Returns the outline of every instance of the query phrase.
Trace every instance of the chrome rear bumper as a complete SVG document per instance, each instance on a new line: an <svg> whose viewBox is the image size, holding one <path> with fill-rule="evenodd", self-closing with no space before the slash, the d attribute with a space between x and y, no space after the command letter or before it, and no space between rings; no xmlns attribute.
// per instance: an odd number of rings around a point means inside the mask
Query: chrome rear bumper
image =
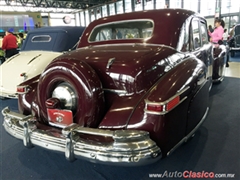
<svg viewBox="0 0 240 180"><path fill-rule="evenodd" d="M230 51L235 50L240 50L240 47L230 47Z"/></svg>
<svg viewBox="0 0 240 180"><path fill-rule="evenodd" d="M66 159L72 161L78 158L87 160L92 162L132 166L143 165L152 163L161 158L161 151L154 141L150 139L148 132L135 130L117 130L113 131L107 130L97 129L82 127L76 124L72 124L64 128L60 134L49 130L38 129L34 117L30 116L25 116L21 114L10 111L8 107L5 107L2 111L4 118L3 126L9 134L19 139L23 140L23 144L27 147L31 147L34 145L42 147L51 150L65 153ZM114 140L109 143L94 143L91 141L80 138L80 134L95 136L110 137Z"/></svg>
<svg viewBox="0 0 240 180"><path fill-rule="evenodd" d="M0 96L6 98L10 98L17 99L18 98L18 94L16 93L11 93L5 92L0 89Z"/></svg>

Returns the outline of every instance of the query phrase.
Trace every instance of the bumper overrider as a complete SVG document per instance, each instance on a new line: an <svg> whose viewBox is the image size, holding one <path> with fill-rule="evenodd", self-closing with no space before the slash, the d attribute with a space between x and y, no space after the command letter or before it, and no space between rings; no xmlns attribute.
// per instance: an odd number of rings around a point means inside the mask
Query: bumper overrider
<svg viewBox="0 0 240 180"><path fill-rule="evenodd" d="M16 138L23 140L24 145L29 148L35 145L51 150L65 153L66 159L72 161L78 158L87 160L92 162L132 166L149 164L161 159L161 151L154 141L150 139L148 132L136 130L116 130L112 131L108 130L90 128L82 127L74 123L62 129L62 131L58 133L53 133L48 130L39 129L37 126L37 122L33 116L27 116L11 111L6 106L2 111L4 118L3 126L8 133ZM110 143L94 143L91 141L80 138L80 134L88 135L92 136L109 137L114 140Z"/></svg>

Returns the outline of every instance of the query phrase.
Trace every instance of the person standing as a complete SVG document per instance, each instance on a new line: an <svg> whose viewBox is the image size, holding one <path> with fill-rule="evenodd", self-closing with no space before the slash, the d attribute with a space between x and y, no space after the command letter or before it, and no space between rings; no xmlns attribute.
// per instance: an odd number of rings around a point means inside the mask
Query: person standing
<svg viewBox="0 0 240 180"><path fill-rule="evenodd" d="M18 43L18 47L20 50L22 46L25 39L24 38L24 34L22 33L20 33L18 34L20 41L19 45Z"/></svg>
<svg viewBox="0 0 240 180"><path fill-rule="evenodd" d="M227 29L224 29L223 40L224 45L228 44L227 43L228 37Z"/></svg>
<svg viewBox="0 0 240 180"><path fill-rule="evenodd" d="M218 41L222 40L224 31L223 26L224 28L224 22L220 19L216 19L215 22L215 28L213 32L211 34L210 30L208 33L210 37L210 41L215 44L218 44Z"/></svg>
<svg viewBox="0 0 240 180"><path fill-rule="evenodd" d="M9 58L14 55L18 53L17 47L18 49L17 40L16 36L15 36L10 32L12 31L6 31L5 34L4 39L3 37L2 48L5 52L5 58Z"/></svg>

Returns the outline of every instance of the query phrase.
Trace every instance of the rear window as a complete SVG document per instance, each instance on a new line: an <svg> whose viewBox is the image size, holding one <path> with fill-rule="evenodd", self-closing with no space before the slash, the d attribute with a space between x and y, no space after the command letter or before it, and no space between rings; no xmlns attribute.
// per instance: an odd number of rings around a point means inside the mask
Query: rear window
<svg viewBox="0 0 240 180"><path fill-rule="evenodd" d="M152 36L153 28L153 22L150 20L137 20L139 21L133 20L135 21L127 21L115 22L107 24L100 25L93 29L89 38L89 42L106 41L110 40L125 39L143 39L148 38Z"/></svg>
<svg viewBox="0 0 240 180"><path fill-rule="evenodd" d="M51 41L51 37L48 35L40 35L36 36L33 36L31 40L31 42L50 42Z"/></svg>

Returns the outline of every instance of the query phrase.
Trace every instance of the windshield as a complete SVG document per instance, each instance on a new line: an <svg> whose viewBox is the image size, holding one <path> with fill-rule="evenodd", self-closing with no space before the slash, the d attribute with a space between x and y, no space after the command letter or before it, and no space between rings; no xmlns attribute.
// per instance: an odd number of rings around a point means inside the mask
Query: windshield
<svg viewBox="0 0 240 180"><path fill-rule="evenodd" d="M121 39L143 39L148 38L152 36L153 26L153 22L150 20L137 20L139 21L133 20L135 21L127 21L115 22L107 24L104 24L93 29L93 30L89 38L89 41L92 42L103 41Z"/></svg>

